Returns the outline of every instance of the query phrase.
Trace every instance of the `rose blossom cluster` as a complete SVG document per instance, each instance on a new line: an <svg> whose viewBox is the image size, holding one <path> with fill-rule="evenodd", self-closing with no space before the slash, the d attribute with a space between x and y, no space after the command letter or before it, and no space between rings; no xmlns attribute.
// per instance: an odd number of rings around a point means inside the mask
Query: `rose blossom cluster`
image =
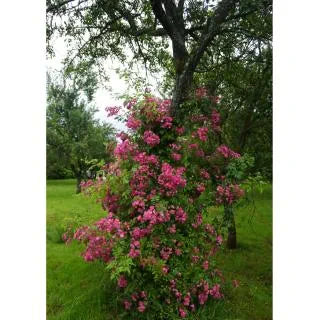
<svg viewBox="0 0 320 320"><path fill-rule="evenodd" d="M220 114L217 110L213 110L212 112L211 119L212 127L215 132L219 132L221 131L220 124L220 119L221 121Z"/></svg>
<svg viewBox="0 0 320 320"><path fill-rule="evenodd" d="M214 299L222 299L223 295L220 290L220 284L216 283L210 288L209 282L202 280L198 283L189 289L184 296L178 288L178 281L174 279L170 281L170 290L177 301L180 304L179 309L179 314L181 318L186 318L189 312L193 312L197 305L203 305L207 302L209 297L211 297ZM170 298L165 301L170 305Z"/></svg>
<svg viewBox="0 0 320 320"><path fill-rule="evenodd" d="M73 235L72 231L70 227L69 226L64 234L63 232L62 239L65 243L65 244L69 244L72 241Z"/></svg>
<svg viewBox="0 0 320 320"><path fill-rule="evenodd" d="M203 169L200 170L200 175L203 179L208 180L210 179L210 175L207 170Z"/></svg>
<svg viewBox="0 0 320 320"><path fill-rule="evenodd" d="M173 118L169 116L164 116L161 120L161 126L162 128L166 128L170 129L172 126L172 124Z"/></svg>
<svg viewBox="0 0 320 320"><path fill-rule="evenodd" d="M197 228L202 225L203 219L202 214L200 213L196 216L196 220L193 224L192 222L192 227L196 229Z"/></svg>
<svg viewBox="0 0 320 320"><path fill-rule="evenodd" d="M113 194L108 190L106 193L105 197L102 200L102 208L107 211L110 212L116 213L118 210L119 206L118 204L119 196L115 194Z"/></svg>
<svg viewBox="0 0 320 320"><path fill-rule="evenodd" d="M133 130L137 130L142 124L142 122L140 120L135 118L136 117L130 116L128 120L127 121L126 126L131 129Z"/></svg>
<svg viewBox="0 0 320 320"><path fill-rule="evenodd" d="M224 158L239 158L241 157L240 154L235 152L229 148L225 145L220 145L222 146L217 147L216 152L217 154L221 154Z"/></svg>
<svg viewBox="0 0 320 320"><path fill-rule="evenodd" d="M178 135L183 135L185 131L185 128L183 127L177 127L175 130Z"/></svg>
<svg viewBox="0 0 320 320"><path fill-rule="evenodd" d="M80 184L81 192L86 193L90 193L90 186L91 188L94 184L94 182L90 179L86 181L81 181Z"/></svg>
<svg viewBox="0 0 320 320"><path fill-rule="evenodd" d="M160 139L158 135L155 134L151 131L149 130L144 132L144 136L143 136L145 143L153 147L154 146L160 143Z"/></svg>
<svg viewBox="0 0 320 320"><path fill-rule="evenodd" d="M150 154L152 155L147 155L146 152L139 152L135 157L134 155L133 160L137 162L141 165L153 165L157 166L159 163L158 157L156 155Z"/></svg>
<svg viewBox="0 0 320 320"><path fill-rule="evenodd" d="M198 143L190 143L188 147L189 149L194 151L197 157L203 158L205 157L205 153L202 148L199 147Z"/></svg>
<svg viewBox="0 0 320 320"><path fill-rule="evenodd" d="M147 295L145 291L141 291L140 293L135 292L131 294L130 298L123 301L123 303L125 310L130 310L134 308L139 312L142 313L145 311L147 302Z"/></svg>
<svg viewBox="0 0 320 320"><path fill-rule="evenodd" d="M111 260L112 256L113 241L112 240L108 240L103 236L90 236L87 245L87 247L83 255L85 261L91 261L100 259L101 260L107 263Z"/></svg>
<svg viewBox="0 0 320 320"><path fill-rule="evenodd" d="M171 154L171 158L176 161L180 161L182 157L182 155L178 153L174 152Z"/></svg>
<svg viewBox="0 0 320 320"><path fill-rule="evenodd" d="M170 129L172 127L172 123L173 119L170 115L170 112L171 100L169 99L160 100L153 97L146 97L145 102L142 107L140 111L141 116L145 116L148 123L155 123L160 124L161 127L164 128Z"/></svg>
<svg viewBox="0 0 320 320"><path fill-rule="evenodd" d="M125 276L121 275L123 276L120 276L117 283L118 283L118 287L120 288L124 288L128 285L128 281L126 280Z"/></svg>
<svg viewBox="0 0 320 320"><path fill-rule="evenodd" d="M135 152L136 146L131 143L128 139L126 139L117 145L114 151L114 155L120 159L124 159L122 160L128 159L129 155Z"/></svg>
<svg viewBox="0 0 320 320"><path fill-rule="evenodd" d="M132 99L124 102L124 106L129 110L137 103L137 99L135 98Z"/></svg>
<svg viewBox="0 0 320 320"><path fill-rule="evenodd" d="M119 219L114 217L113 213L110 212L106 218L102 218L96 223L97 229L108 233L117 235L120 238L124 238L126 234L126 230L125 232L121 227L121 224Z"/></svg>
<svg viewBox="0 0 320 320"><path fill-rule="evenodd" d="M202 128L198 128L197 133L198 136L200 140L204 142L207 141L208 137L207 135L209 130L209 129L205 127L200 127Z"/></svg>
<svg viewBox="0 0 320 320"><path fill-rule="evenodd" d="M107 113L107 117L109 117L114 116L118 114L121 108L120 106L108 106L110 107L106 107L105 110Z"/></svg>
<svg viewBox="0 0 320 320"><path fill-rule="evenodd" d="M235 201L241 198L244 194L244 190L240 188L240 186L236 184L234 185L228 185L226 186L218 185L216 191L216 202L219 204L228 204L230 205Z"/></svg>
<svg viewBox="0 0 320 320"><path fill-rule="evenodd" d="M140 165L134 172L132 177L130 180L130 184L131 192L132 196L142 196L142 197L146 196L149 190L150 190L151 178L155 178L156 174L154 170L154 167L147 165ZM150 191L149 195L152 195Z"/></svg>
<svg viewBox="0 0 320 320"><path fill-rule="evenodd" d="M143 199L144 198L138 198L132 202L132 206L137 212L142 213L144 211L145 207L145 203Z"/></svg>
<svg viewBox="0 0 320 320"><path fill-rule="evenodd" d="M168 196L172 196L176 194L178 189L178 188L182 188L185 187L186 183L186 179L182 176L186 168L180 167L176 169L175 169L167 163L163 163L161 169L161 173L158 178L158 182L161 187L163 188L162 193L163 193Z"/></svg>

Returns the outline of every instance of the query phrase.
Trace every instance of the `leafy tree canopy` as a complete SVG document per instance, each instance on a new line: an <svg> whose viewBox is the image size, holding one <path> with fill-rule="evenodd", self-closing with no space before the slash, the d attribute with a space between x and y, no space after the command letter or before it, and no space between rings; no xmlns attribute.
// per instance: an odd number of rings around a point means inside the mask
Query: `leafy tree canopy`
<svg viewBox="0 0 320 320"><path fill-rule="evenodd" d="M210 48L218 50L221 63L223 63L225 54L222 44L229 41L228 50L232 52L233 58L241 55L243 50L255 51L258 44L267 45L271 40L272 28L271 24L272 2L268 0L225 0L217 1L207 0L203 1L187 0L148 0L109 1L103 0L47 0L47 27L48 51L53 53L50 41L55 35L64 36L70 45L70 51L66 63L70 66L80 60L92 64L101 66L104 59L109 56L117 57L121 61L125 62L143 61L149 70L164 69L172 69L174 75L173 112L178 114L182 103L187 95L193 80L194 73L206 54L210 54ZM128 48L132 54L128 58Z"/></svg>

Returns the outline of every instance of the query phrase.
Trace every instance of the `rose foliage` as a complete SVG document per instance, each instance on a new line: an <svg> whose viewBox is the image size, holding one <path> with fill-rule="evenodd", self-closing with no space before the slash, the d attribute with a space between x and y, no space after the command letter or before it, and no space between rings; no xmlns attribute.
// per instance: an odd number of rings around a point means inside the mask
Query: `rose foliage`
<svg viewBox="0 0 320 320"><path fill-rule="evenodd" d="M121 317L131 319L164 319L187 318L210 301L221 299L223 295L223 281L222 274L215 262L215 255L222 243L222 235L218 233L207 210L211 206L231 205L243 196L244 192L237 183L227 176L228 166L235 167L240 155L224 145L219 144L221 129L218 98L208 96L206 90L198 90L194 99L186 103L186 119L184 123L180 123L171 116L170 107L172 101L157 99L148 93L130 99L121 110L112 109L112 116L119 112L118 118L126 122L128 133L119 133L119 142L114 150L114 161L105 166L106 179L81 183L83 192L96 195L107 215L92 226L85 226L77 230L73 237L86 245L83 254L84 261L100 260L105 264L117 286L115 293L123 308ZM187 113L192 109L192 114Z"/></svg>

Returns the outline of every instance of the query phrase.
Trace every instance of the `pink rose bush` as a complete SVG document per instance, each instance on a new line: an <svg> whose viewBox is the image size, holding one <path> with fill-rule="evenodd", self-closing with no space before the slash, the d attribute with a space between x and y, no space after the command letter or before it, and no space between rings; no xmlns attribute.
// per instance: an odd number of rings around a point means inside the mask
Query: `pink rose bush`
<svg viewBox="0 0 320 320"><path fill-rule="evenodd" d="M237 183L227 176L227 167L241 156L226 146L218 144L221 130L221 118L217 108L217 100L208 99L206 88L199 88L196 93L193 121L185 121L184 125L172 116L171 101L158 99L147 93L126 102L123 118L130 132L119 134L120 141L114 150L114 162L104 167L107 178L96 186L97 182L90 181L82 185L83 193L95 195L107 214L92 226L86 226L77 230L73 238L85 244L84 260L89 262L97 260L102 261L110 272L111 279L115 280L117 301L121 301L123 312L122 317L129 319L154 319L187 318L205 306L223 297L222 277L216 266L215 256L223 242L222 236L212 224L213 218L208 213L207 209L212 206L231 205L243 196L243 191ZM208 114L201 114L197 107L203 103L207 105ZM113 114L120 111L109 109L109 113Z"/></svg>

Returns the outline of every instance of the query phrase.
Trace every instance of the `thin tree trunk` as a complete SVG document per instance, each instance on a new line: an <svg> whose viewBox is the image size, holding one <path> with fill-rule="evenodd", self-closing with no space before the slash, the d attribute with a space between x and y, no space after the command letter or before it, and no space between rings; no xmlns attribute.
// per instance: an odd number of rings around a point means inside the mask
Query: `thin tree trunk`
<svg viewBox="0 0 320 320"><path fill-rule="evenodd" d="M81 188L80 184L82 179L80 179L82 178L78 176L77 178L76 187L76 194L79 194L81 192Z"/></svg>
<svg viewBox="0 0 320 320"><path fill-rule="evenodd" d="M234 214L232 206L225 205L224 210L225 221L227 224L228 235L227 240L227 248L230 249L236 249L237 247L236 227L235 222Z"/></svg>

